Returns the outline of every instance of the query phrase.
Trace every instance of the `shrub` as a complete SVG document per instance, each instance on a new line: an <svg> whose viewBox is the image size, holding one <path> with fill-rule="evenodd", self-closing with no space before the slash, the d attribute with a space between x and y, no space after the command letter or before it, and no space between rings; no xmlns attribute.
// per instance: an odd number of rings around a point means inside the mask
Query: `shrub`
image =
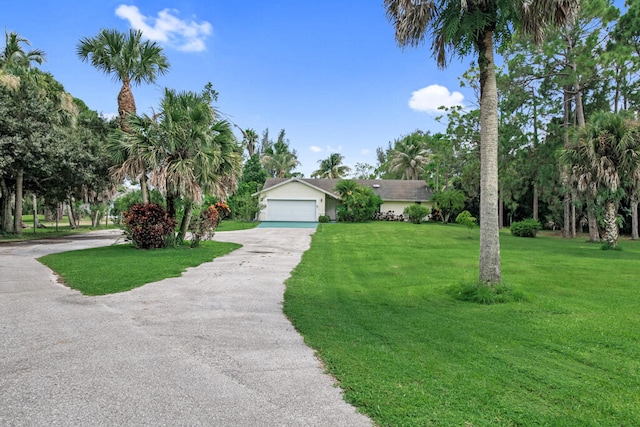
<svg viewBox="0 0 640 427"><path fill-rule="evenodd" d="M166 247L167 241L173 234L176 226L176 222L160 205L151 203L149 204L135 204L123 214L124 219L123 224L126 235L133 242L136 247L140 249L161 248Z"/></svg>
<svg viewBox="0 0 640 427"><path fill-rule="evenodd" d="M472 216L470 212L466 210L464 210L457 216L455 222L462 225L466 226L469 230L471 230L477 226L477 220L476 218Z"/></svg>
<svg viewBox="0 0 640 427"><path fill-rule="evenodd" d="M531 219L527 219L522 221L512 223L510 230L511 230L512 235L519 237L536 237L537 231L543 228L538 220Z"/></svg>
<svg viewBox="0 0 640 427"><path fill-rule="evenodd" d="M337 206L336 211L338 221L345 222L365 222L374 219L376 213L382 203L382 199L374 193L371 188L362 186L352 180L341 180L336 185L336 190L341 194L341 204Z"/></svg>
<svg viewBox="0 0 640 427"><path fill-rule="evenodd" d="M224 201L220 201L214 205L214 207L217 211L218 215L217 219L216 226L224 219L228 217L231 213L231 209L230 208Z"/></svg>
<svg viewBox="0 0 640 427"><path fill-rule="evenodd" d="M421 224L425 219L430 212L428 208L424 206L417 204L413 204L406 207L403 212L404 215L408 216L410 221L415 224Z"/></svg>
<svg viewBox="0 0 640 427"><path fill-rule="evenodd" d="M330 221L330 217L327 215L321 215L320 217L319 215L318 222L321 223L329 223Z"/></svg>
<svg viewBox="0 0 640 427"><path fill-rule="evenodd" d="M219 211L217 206L212 205L202 211L195 221L192 222L190 227L192 234L191 247L193 248L198 247L202 239L211 240L215 233L215 229L219 223Z"/></svg>

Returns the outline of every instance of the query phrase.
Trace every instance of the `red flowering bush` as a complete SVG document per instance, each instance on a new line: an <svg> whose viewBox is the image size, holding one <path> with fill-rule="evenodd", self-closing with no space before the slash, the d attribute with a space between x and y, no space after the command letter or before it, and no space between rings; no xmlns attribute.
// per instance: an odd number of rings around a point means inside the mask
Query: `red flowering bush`
<svg viewBox="0 0 640 427"><path fill-rule="evenodd" d="M212 205L202 211L198 218L194 221L192 221L190 229L191 229L192 235L191 247L197 247L202 239L212 239L215 232L215 229L219 222L219 213L216 207Z"/></svg>
<svg viewBox="0 0 640 427"><path fill-rule="evenodd" d="M134 244L137 248L141 249L162 248L166 246L167 238L173 234L176 226L176 222L159 204L135 204L127 211L123 213L123 224L126 235Z"/></svg>
<svg viewBox="0 0 640 427"><path fill-rule="evenodd" d="M217 211L218 213L218 217L217 221L216 226L224 219L228 217L231 213L231 209L230 208L224 201L220 201L214 205L214 207Z"/></svg>

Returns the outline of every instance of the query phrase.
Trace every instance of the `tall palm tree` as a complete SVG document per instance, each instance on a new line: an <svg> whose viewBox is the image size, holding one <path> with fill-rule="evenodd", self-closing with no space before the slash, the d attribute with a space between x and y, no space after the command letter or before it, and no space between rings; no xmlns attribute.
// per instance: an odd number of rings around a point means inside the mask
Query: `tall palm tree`
<svg viewBox="0 0 640 427"><path fill-rule="evenodd" d="M577 130L575 143L562 152L562 160L571 167L572 173L580 191L599 195L604 201L605 240L609 247L616 248L618 239L617 208L619 202L625 194L623 185L627 184L630 189L637 188L640 181L640 133L635 125L628 121L620 114L601 112L591 116L586 126Z"/></svg>
<svg viewBox="0 0 640 427"><path fill-rule="evenodd" d="M311 174L311 177L316 178L323 178L332 179L343 178L351 172L351 168L343 164L344 156L338 153L331 153L328 158L317 161L320 165L319 169L315 171Z"/></svg>
<svg viewBox="0 0 640 427"><path fill-rule="evenodd" d="M413 180L418 180L424 172L424 168L430 159L430 155L429 151L426 147L422 133L415 132L396 142L394 148L390 153L390 163L389 167L391 172L398 172L402 174L402 179Z"/></svg>
<svg viewBox="0 0 640 427"><path fill-rule="evenodd" d="M159 115L159 134L153 163L155 167L151 176L151 182L167 196L167 207L171 215L175 217L173 203L177 197L185 201L185 211L177 239L183 240L189 225L194 203L200 203L205 192L225 199L237 186L238 178L241 172L241 149L234 136L230 124L225 121L219 121L206 93L182 92L166 89L161 105L161 111Z"/></svg>
<svg viewBox="0 0 640 427"><path fill-rule="evenodd" d="M573 19L580 5L580 0L384 0L387 16L394 26L396 40L400 46L420 46L428 35L432 40L432 50L439 66L446 67L449 51L459 55L465 55L473 52L477 54L480 73L481 151L480 256L480 266L479 283L490 286L501 282L501 268L498 217L498 108L494 53L494 40L499 44L507 40L513 27L525 33L532 34L537 42L541 42L544 29L551 25L562 25Z"/></svg>
<svg viewBox="0 0 640 427"><path fill-rule="evenodd" d="M149 40L142 41L142 31L130 29L129 33L124 33L111 29L104 29L92 38L86 37L81 39L77 47L77 55L84 62L90 62L93 67L111 76L115 80L121 82L122 86L117 99L121 130L127 131L127 115L136 114L136 106L134 97L130 86L145 83L155 83L158 77L165 74L169 68L169 64L161 46ZM144 203L149 203L149 198L145 165L140 163L142 168L139 173L142 195Z"/></svg>

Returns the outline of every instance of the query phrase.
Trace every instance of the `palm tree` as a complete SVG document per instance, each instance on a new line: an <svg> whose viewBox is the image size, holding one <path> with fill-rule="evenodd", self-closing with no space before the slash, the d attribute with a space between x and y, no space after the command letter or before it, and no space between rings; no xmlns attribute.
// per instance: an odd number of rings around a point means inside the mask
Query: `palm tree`
<svg viewBox="0 0 640 427"><path fill-rule="evenodd" d="M478 55L478 63L480 71L481 150L480 258L479 283L491 286L501 282L501 269L498 218L498 108L494 53L494 39L498 44L507 40L513 27L525 33L532 34L536 42L540 42L545 28L551 25L562 25L573 19L580 5L580 0L384 0L387 15L394 26L396 40L400 46L420 46L428 35L432 38L432 50L439 66L446 68L449 50L461 56L474 52Z"/></svg>
<svg viewBox="0 0 640 427"><path fill-rule="evenodd" d="M11 64L29 68L32 61L41 64L45 61L45 52L39 49L34 49L29 51L25 51L23 45L30 46L30 42L15 32L7 32L5 28L5 47L0 53L0 69Z"/></svg>
<svg viewBox="0 0 640 427"><path fill-rule="evenodd" d="M396 142L394 148L390 153L390 163L389 167L391 172L401 173L402 179L413 180L418 180L424 172L424 168L430 159L430 154L425 145L422 133L415 132Z"/></svg>
<svg viewBox="0 0 640 427"><path fill-rule="evenodd" d="M344 156L338 153L331 153L328 158L318 161L320 165L319 169L310 174L312 178L325 178L332 179L343 178L351 172L351 168L342 164Z"/></svg>
<svg viewBox="0 0 640 427"><path fill-rule="evenodd" d="M257 140L258 142L259 137L254 129L247 129L241 133L243 133L243 145L247 150L249 157L252 157L255 152L256 146Z"/></svg>
<svg viewBox="0 0 640 427"><path fill-rule="evenodd" d="M620 114L605 112L600 112L591 116L586 126L577 130L575 143L562 152L562 158L565 163L570 166L579 191L586 192L600 196L604 201L604 208L605 238L608 247L613 248L617 246L618 237L617 208L619 202L625 194L623 185L627 184L632 190L637 187L640 182L640 134L636 124L632 124Z"/></svg>
<svg viewBox="0 0 640 427"><path fill-rule="evenodd" d="M263 166L268 172L270 177L285 177L301 163L298 160L296 150L291 150L287 141L284 137L284 130L281 130L277 141L272 144L267 144L261 157L260 161Z"/></svg>
<svg viewBox="0 0 640 427"><path fill-rule="evenodd" d="M223 121L217 121L216 112L210 104L210 99L206 93L178 92L166 89L161 105L161 112L159 116L159 139L153 162L155 166L150 180L167 198L167 207L171 215L175 218L175 209L173 205L176 198L182 198L185 203L185 210L178 235L179 240L183 240L189 225L194 203L200 203L204 193L211 194L224 199L236 188L242 165L241 150L233 134L230 123Z"/></svg>
<svg viewBox="0 0 640 427"><path fill-rule="evenodd" d="M155 147L160 139L160 131L155 117L131 115L127 117L126 132L120 128L111 134L107 148L116 166L111 168L111 174L117 181L122 181L126 178L143 182L147 173L151 170L150 159L154 159ZM145 196L146 184L142 190L144 203L148 203L148 192Z"/></svg>
<svg viewBox="0 0 640 427"><path fill-rule="evenodd" d="M85 37L81 39L77 47L77 55L84 62L90 62L93 67L111 76L123 84L117 97L121 130L127 131L127 115L136 113L135 101L130 85L138 85L142 83L154 83L160 75L164 75L169 70L169 64L161 46L148 40L142 41L142 31L131 29L128 34L116 30L104 29L92 38ZM139 164L143 168L136 173L140 178L141 189L144 203L149 203L149 198L146 174L149 170L144 169L144 164Z"/></svg>

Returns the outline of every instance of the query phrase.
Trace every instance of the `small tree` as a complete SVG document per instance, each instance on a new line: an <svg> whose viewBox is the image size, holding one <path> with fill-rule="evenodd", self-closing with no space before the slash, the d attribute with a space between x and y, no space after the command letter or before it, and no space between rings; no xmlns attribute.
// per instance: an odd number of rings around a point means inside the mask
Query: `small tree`
<svg viewBox="0 0 640 427"><path fill-rule="evenodd" d="M466 198L465 194L460 190L448 189L446 190L437 192L433 194L432 199L437 205L443 218L443 222L448 223L451 216L463 208Z"/></svg>
<svg viewBox="0 0 640 427"><path fill-rule="evenodd" d="M462 225L466 226L468 228L469 232L474 229L477 225L477 220L476 218L472 216L470 212L466 210L464 210L457 216L455 222Z"/></svg>

